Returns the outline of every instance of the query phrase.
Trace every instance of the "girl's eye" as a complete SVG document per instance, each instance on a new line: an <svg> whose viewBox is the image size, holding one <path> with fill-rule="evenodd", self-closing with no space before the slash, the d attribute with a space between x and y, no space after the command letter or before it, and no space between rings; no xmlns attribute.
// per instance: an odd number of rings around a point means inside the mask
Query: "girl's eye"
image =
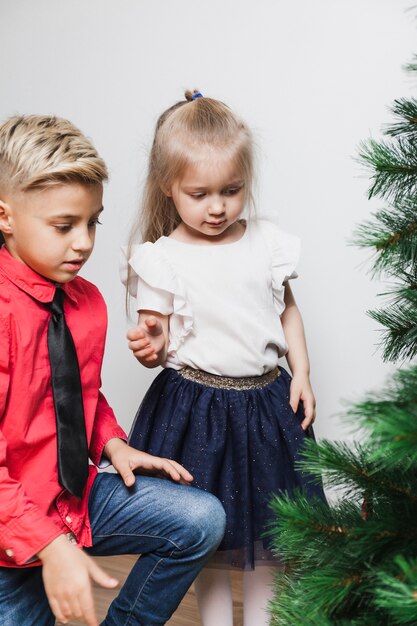
<svg viewBox="0 0 417 626"><path fill-rule="evenodd" d="M204 198L206 194L204 193L193 193L195 194L191 194L191 197L198 200Z"/></svg>
<svg viewBox="0 0 417 626"><path fill-rule="evenodd" d="M241 185L240 187L235 187L229 188L224 190L224 195L231 196L235 195L242 189Z"/></svg>

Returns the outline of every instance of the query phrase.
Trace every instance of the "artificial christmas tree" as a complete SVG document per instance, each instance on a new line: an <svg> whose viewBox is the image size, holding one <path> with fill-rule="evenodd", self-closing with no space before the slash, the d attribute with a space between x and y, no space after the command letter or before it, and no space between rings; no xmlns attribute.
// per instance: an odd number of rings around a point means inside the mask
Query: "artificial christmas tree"
<svg viewBox="0 0 417 626"><path fill-rule="evenodd" d="M363 432L360 442L348 444L326 441L316 444L309 442L303 464L306 470L343 494L335 504L307 501L302 494L275 499L271 504L277 516L273 532L276 551L287 563L286 571L277 579L275 599L270 605L272 626L392 626L417 624L417 366L408 366L396 373L381 392L373 394L349 410L348 415ZM393 104L395 122L385 131L386 139L380 142L368 141L360 149L360 159L372 170L369 196L382 198L386 205L358 229L355 242L374 251L373 271L394 284L385 295L388 299L385 308L369 314L384 327L382 338L383 359L402 364L417 355L417 99L400 99ZM409 71L417 71L417 59L407 67Z"/></svg>

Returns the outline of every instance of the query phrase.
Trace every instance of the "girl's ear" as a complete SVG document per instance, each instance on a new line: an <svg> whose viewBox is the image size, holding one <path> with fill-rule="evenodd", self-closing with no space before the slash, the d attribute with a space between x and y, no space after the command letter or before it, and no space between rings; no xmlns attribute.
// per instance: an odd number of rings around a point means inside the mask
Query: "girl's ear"
<svg viewBox="0 0 417 626"><path fill-rule="evenodd" d="M4 233L9 234L12 232L11 223L11 211L9 206L5 201L0 200L0 230Z"/></svg>
<svg viewBox="0 0 417 626"><path fill-rule="evenodd" d="M160 188L163 194L168 197L172 197L171 189L168 187L162 184L160 184Z"/></svg>

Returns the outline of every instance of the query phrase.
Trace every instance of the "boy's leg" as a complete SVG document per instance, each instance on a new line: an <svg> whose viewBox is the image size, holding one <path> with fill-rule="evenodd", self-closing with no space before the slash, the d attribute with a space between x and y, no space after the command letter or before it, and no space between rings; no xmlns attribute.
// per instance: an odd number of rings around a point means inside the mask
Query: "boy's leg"
<svg viewBox="0 0 417 626"><path fill-rule="evenodd" d="M0 567L0 626L54 626L55 620L51 610L44 590L41 567L19 568L12 568Z"/></svg>
<svg viewBox="0 0 417 626"><path fill-rule="evenodd" d="M103 624L107 626L160 626L169 619L192 582L222 539L225 523L225 514L220 502L211 494L166 480L137 475L135 484L131 489L126 487L118 474L101 473L96 477L90 497L89 506L94 546L87 551L92 555L137 554L142 555L133 568L118 596L111 605L107 616Z"/></svg>

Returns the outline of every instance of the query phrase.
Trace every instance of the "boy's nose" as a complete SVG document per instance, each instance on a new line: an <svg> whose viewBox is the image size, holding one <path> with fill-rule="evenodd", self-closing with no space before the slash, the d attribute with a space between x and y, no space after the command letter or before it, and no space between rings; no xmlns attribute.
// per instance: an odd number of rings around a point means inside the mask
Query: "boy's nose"
<svg viewBox="0 0 417 626"><path fill-rule="evenodd" d="M94 241L87 229L85 232L78 233L78 236L74 240L72 246L74 250L82 251L84 252L89 251L93 248Z"/></svg>

